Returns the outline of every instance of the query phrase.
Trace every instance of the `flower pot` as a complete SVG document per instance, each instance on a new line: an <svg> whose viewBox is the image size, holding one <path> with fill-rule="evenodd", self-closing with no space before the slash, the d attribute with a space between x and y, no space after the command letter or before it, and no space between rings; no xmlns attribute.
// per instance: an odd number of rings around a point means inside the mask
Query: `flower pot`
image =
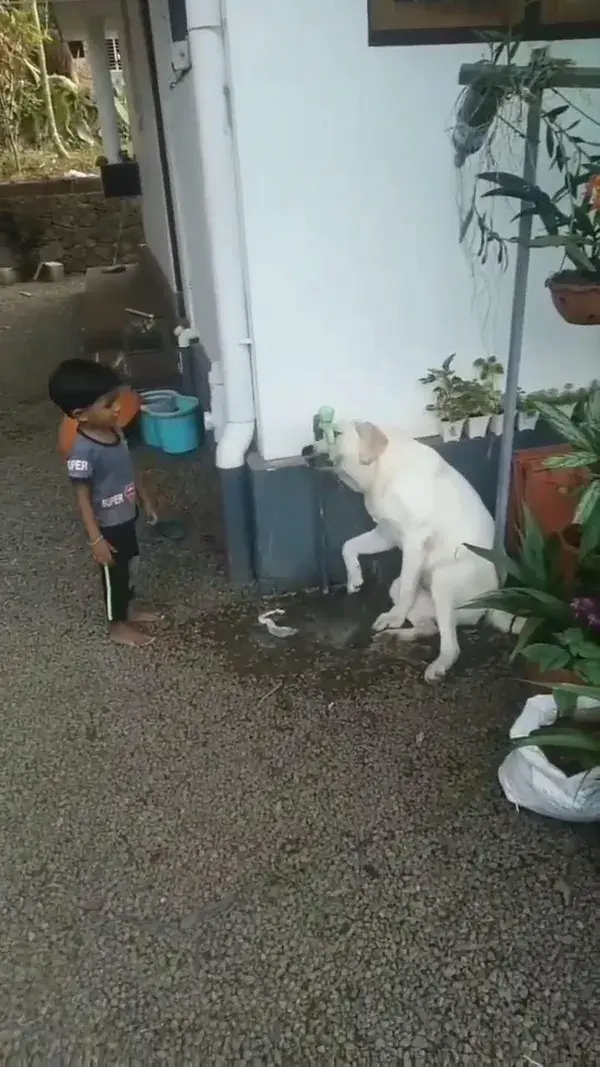
<svg viewBox="0 0 600 1067"><path fill-rule="evenodd" d="M526 662L525 667L525 675L528 681L544 686L551 686L565 683L570 684L584 684L584 679L576 673L572 671L566 670L542 671L537 664L530 662Z"/></svg>
<svg viewBox="0 0 600 1067"><path fill-rule="evenodd" d="M517 427L519 431L530 431L536 428L539 417L538 412L530 413L519 411L517 414Z"/></svg>
<svg viewBox="0 0 600 1067"><path fill-rule="evenodd" d="M440 431L443 442L458 441L462 435L465 423L465 419L459 419L461 420L447 421L440 420Z"/></svg>
<svg viewBox="0 0 600 1067"><path fill-rule="evenodd" d="M503 430L504 418L504 412L492 415L490 422L490 429L492 434L498 436L502 435Z"/></svg>
<svg viewBox="0 0 600 1067"><path fill-rule="evenodd" d="M486 415L471 416L467 419L466 428L467 437L471 439L476 438L481 438L486 435L490 421L490 414L484 414Z"/></svg>
<svg viewBox="0 0 600 1067"><path fill-rule="evenodd" d="M514 456L511 495L509 544L515 547L518 543L518 531L523 521L523 510L525 506L533 514L545 536L558 533L572 524L580 492L589 482L590 477L589 470L582 468L549 469L544 465L551 456L567 455L572 449L567 445L553 445L540 448L518 449Z"/></svg>
<svg viewBox="0 0 600 1067"><path fill-rule="evenodd" d="M579 325L600 325L600 274L585 275L575 271L563 271L550 276L546 281L546 286L549 288L554 306L564 320L569 323Z"/></svg>
<svg viewBox="0 0 600 1067"><path fill-rule="evenodd" d="M570 524L558 533L561 549L561 572L567 584L572 585L576 578L579 560L581 541L581 526Z"/></svg>

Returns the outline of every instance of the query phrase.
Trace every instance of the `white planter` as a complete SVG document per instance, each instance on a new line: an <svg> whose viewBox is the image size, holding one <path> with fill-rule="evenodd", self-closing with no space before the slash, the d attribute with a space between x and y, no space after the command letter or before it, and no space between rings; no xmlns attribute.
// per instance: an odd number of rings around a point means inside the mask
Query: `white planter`
<svg viewBox="0 0 600 1067"><path fill-rule="evenodd" d="M512 750L499 767L498 777L506 798L518 808L525 808L544 816L571 822L600 822L600 768L596 768L567 777L564 772L552 764L540 748L533 744ZM510 731L511 739L526 737L534 730L555 723L558 710L551 694L531 696ZM579 698L578 711L581 716L587 709L595 716L597 712L597 703L587 698Z"/></svg>
<svg viewBox="0 0 600 1067"><path fill-rule="evenodd" d="M456 441L461 439L465 423L465 419L459 419L461 420L449 421L440 421L440 431L442 439L445 442Z"/></svg>
<svg viewBox="0 0 600 1067"><path fill-rule="evenodd" d="M530 413L519 411L517 414L517 427L519 431L529 430L533 430L537 424L540 415L536 412Z"/></svg>
<svg viewBox="0 0 600 1067"><path fill-rule="evenodd" d="M472 416L467 419L466 429L467 437L471 439L476 438L481 438L486 435L490 421L490 414L485 414L487 415Z"/></svg>
<svg viewBox="0 0 600 1067"><path fill-rule="evenodd" d="M490 429L492 434L498 436L502 435L503 430L504 418L504 413L500 413L492 416L490 422Z"/></svg>

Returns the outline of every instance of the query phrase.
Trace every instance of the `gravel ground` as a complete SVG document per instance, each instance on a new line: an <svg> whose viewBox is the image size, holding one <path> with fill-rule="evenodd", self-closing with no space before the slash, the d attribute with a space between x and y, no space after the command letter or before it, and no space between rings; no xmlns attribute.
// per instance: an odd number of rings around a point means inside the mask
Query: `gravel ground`
<svg viewBox="0 0 600 1067"><path fill-rule="evenodd" d="M600 860L597 834L518 814L503 800L495 776L507 729L524 696L503 666L503 649L479 641L442 688L426 688L419 667L394 656L255 638L256 604L227 589L218 558L218 517L209 464L166 467L157 474L195 530L181 547L150 545L143 570L150 594L165 601L170 616L154 648L143 653L111 647L103 637L97 576L90 566L53 444L57 418L44 397L48 369L78 345L71 309L78 281L51 288L29 286L30 297L3 289L0 310L0 490L2 495L0 661L2 665L0 930L0 1063L8 1065L313 1065L591 1065L600 1061L598 917Z"/></svg>

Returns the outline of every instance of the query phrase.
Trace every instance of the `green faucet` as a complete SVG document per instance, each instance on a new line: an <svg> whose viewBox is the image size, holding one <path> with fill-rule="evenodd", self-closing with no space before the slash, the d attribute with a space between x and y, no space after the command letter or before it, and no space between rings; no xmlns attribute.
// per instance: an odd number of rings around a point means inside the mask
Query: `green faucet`
<svg viewBox="0 0 600 1067"><path fill-rule="evenodd" d="M333 408L329 406L324 406L319 409L313 421L313 425L316 437L316 431L320 430L320 435L324 438L328 445L334 444L335 436L335 429L334 424L335 412Z"/></svg>

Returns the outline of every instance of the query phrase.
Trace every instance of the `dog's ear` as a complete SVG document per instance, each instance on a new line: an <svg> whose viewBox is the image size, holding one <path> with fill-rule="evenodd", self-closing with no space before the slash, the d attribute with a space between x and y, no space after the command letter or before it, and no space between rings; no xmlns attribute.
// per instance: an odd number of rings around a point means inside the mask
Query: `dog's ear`
<svg viewBox="0 0 600 1067"><path fill-rule="evenodd" d="M359 440L359 451L358 456L360 464L368 465L376 461L382 454L388 443L388 439L385 433L377 426L370 422L356 422L355 424Z"/></svg>

